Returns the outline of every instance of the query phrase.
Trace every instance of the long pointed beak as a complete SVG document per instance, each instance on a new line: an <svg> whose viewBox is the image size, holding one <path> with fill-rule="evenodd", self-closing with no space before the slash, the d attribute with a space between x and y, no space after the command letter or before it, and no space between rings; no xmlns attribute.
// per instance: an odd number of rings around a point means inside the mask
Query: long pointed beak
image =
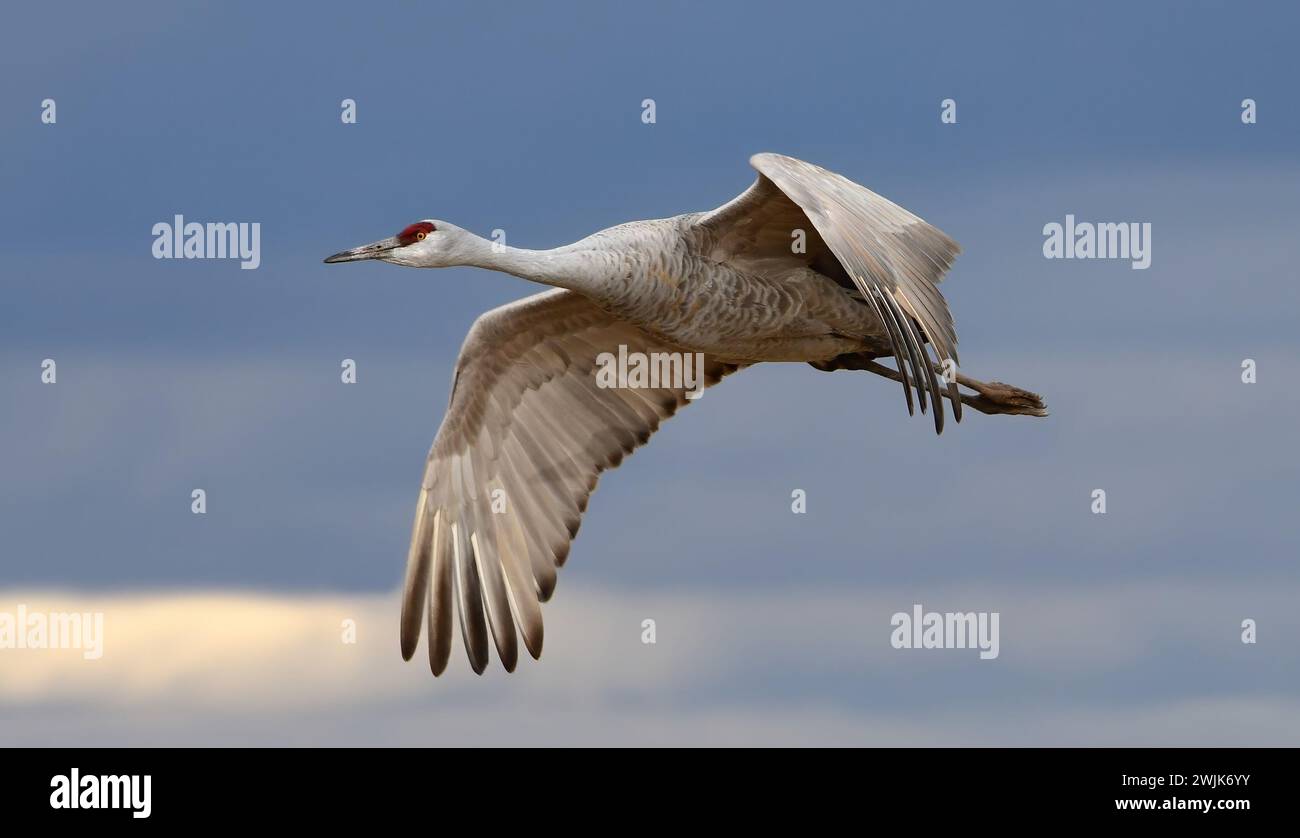
<svg viewBox="0 0 1300 838"><path fill-rule="evenodd" d="M324 259L324 263L335 263L366 260L379 259L389 252L401 246L396 237L391 237L380 241L343 251L332 255Z"/></svg>

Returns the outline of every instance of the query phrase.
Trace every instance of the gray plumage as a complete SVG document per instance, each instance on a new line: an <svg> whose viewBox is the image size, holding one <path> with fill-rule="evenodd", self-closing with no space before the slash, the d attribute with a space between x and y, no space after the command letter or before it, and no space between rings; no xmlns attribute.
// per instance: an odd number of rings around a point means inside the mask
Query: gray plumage
<svg viewBox="0 0 1300 838"><path fill-rule="evenodd" d="M596 367L600 353L702 352L706 387L744 366L765 361L806 361L821 370L864 369L902 382L908 408L932 413L937 432L944 428L944 397L959 421L963 402L985 413L1046 414L1037 395L1007 385L981 382L956 372L956 330L938 284L960 249L942 232L873 192L825 169L782 155L759 154L750 159L759 176L748 190L714 211L619 225L554 250L534 251L496 245L440 220L422 221L393 238L333 255L326 262L378 259L416 267L481 266L558 287L483 314L468 332L457 361L450 403L430 452L416 510L403 593L400 639L404 658L414 655L423 621L428 623L430 667L436 676L447 666L456 621L473 670L481 674L490 659L489 639L508 672L516 667L518 638L536 659L544 644L540 603L549 599L600 473L617 465L690 399L680 382L625 388L597 386ZM875 363L875 359L893 356L897 369ZM976 391L976 397L959 392L958 383Z"/></svg>

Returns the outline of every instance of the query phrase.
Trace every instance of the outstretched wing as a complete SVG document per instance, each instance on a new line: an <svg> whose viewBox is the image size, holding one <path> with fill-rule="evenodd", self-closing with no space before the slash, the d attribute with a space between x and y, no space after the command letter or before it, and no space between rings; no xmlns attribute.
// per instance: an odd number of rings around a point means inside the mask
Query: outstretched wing
<svg viewBox="0 0 1300 838"><path fill-rule="evenodd" d="M953 240L912 213L844 177L811 164L779 154L756 154L749 160L760 176L747 191L727 204L703 216L696 222L709 230L728 259L796 259L834 278L848 281L877 314L887 330L902 379L909 412L913 411L912 386L924 411L927 388L933 398L936 430L943 430L943 406L934 366L950 359L957 364L957 340L952 318L937 286L960 250ZM805 254L792 254L791 232L804 229L807 241ZM955 417L960 420L960 402L955 381L948 381ZM927 342L938 356L933 360L927 352Z"/></svg>
<svg viewBox="0 0 1300 838"><path fill-rule="evenodd" d="M703 382L660 382L664 387L600 387L596 375L600 353L675 351L637 327L605 313L579 294L562 290L535 295L483 314L469 331L458 358L449 408L430 451L416 512L404 586L401 625L401 652L408 661L415 651L426 612L429 629L429 663L435 676L444 671L450 652L455 612L471 665L480 674L487 665L489 632L506 671L513 671L517 658L516 629L534 658L541 654L543 633L540 603L549 599L600 473L617 465L687 401L684 385L709 386L738 367L705 359Z"/></svg>

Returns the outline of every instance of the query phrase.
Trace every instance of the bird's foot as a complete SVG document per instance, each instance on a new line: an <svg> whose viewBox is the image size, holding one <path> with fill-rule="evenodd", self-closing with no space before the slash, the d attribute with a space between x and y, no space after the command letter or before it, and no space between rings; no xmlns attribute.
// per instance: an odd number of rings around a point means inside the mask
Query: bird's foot
<svg viewBox="0 0 1300 838"><path fill-rule="evenodd" d="M983 382L959 374L956 380L959 384L977 392L979 396L974 398L963 396L963 403L987 414L1001 414L1047 416L1048 412L1042 398L1038 394L1001 382Z"/></svg>

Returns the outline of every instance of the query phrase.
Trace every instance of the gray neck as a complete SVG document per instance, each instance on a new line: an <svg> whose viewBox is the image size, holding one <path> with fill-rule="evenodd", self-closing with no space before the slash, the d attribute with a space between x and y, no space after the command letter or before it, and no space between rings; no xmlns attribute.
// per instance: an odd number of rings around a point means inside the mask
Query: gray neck
<svg viewBox="0 0 1300 838"><path fill-rule="evenodd" d="M459 256L462 264L503 272L548 286L559 287L594 295L599 291L601 279L607 271L600 269L603 263L595 251L573 245L547 250L534 250L510 247L473 236L468 239Z"/></svg>

